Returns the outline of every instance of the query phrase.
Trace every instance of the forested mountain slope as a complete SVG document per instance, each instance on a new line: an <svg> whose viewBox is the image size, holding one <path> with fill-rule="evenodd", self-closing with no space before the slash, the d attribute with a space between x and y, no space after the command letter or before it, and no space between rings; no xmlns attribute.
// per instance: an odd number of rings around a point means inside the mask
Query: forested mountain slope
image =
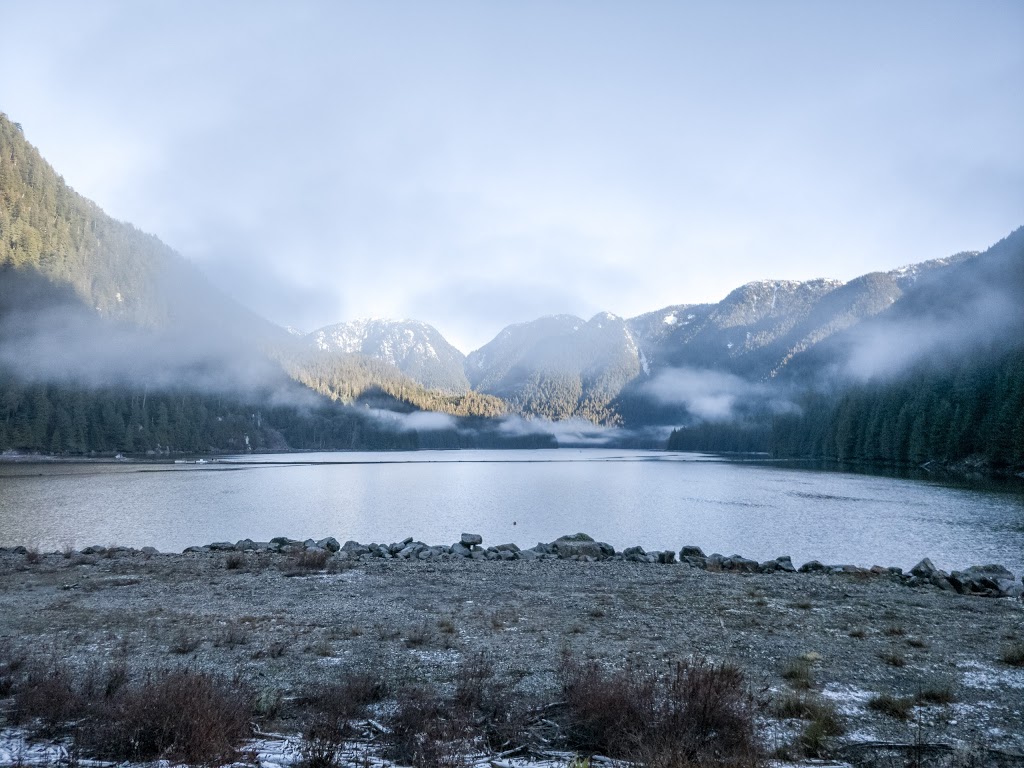
<svg viewBox="0 0 1024 768"><path fill-rule="evenodd" d="M678 449L767 450L778 456L902 465L932 462L995 467L1024 467L1024 231L1022 227L976 258L958 260L947 268L922 274L888 310L827 340L799 361L791 371L795 409L768 419L693 424L674 433L668 445Z"/></svg>

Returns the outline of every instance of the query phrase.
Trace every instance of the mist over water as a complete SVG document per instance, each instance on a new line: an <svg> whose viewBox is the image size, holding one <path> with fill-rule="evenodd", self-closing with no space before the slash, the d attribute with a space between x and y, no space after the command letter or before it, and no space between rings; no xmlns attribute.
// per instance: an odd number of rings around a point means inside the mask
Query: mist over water
<svg viewBox="0 0 1024 768"><path fill-rule="evenodd" d="M638 544L652 551L696 543L708 553L737 554L762 560L790 554L798 565L813 558L824 562L910 567L926 555L946 571L988 561L1004 564L1019 575L1024 571L1024 494L974 491L905 479L725 463L690 454L594 449L561 449L557 451L482 451L391 453L337 453L243 457L207 468L99 465L0 465L0 544L36 545L46 549L114 543L172 551L220 540L323 537L391 544L410 535L427 543L450 544L463 532L482 533L486 545L513 542L524 548L580 530L621 548Z"/></svg>

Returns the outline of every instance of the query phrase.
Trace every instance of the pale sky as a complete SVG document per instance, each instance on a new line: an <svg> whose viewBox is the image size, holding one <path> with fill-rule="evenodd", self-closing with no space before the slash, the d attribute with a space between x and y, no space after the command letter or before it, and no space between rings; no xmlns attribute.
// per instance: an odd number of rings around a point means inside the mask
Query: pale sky
<svg viewBox="0 0 1024 768"><path fill-rule="evenodd" d="M841 278L988 246L1024 223L1024 2L600 2L185 2L0 0L0 106L73 187L113 215L156 235L200 266L218 286L276 323L307 329L364 316L411 317L431 323L467 353L508 325L555 313L635 315L671 304L716 301L744 282L767 278Z"/></svg>

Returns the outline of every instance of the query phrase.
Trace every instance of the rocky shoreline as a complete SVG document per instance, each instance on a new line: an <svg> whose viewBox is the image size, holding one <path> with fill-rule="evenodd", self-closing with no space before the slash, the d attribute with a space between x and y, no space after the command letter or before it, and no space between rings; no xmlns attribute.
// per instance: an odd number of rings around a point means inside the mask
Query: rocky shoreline
<svg viewBox="0 0 1024 768"><path fill-rule="evenodd" d="M975 565L947 573L925 558L907 572L899 567L877 565L867 568L849 564L824 564L814 559L796 568L788 555L761 562L738 555L705 554L699 546L683 545L677 554L674 550L645 551L640 545L619 550L584 533L563 536L550 543L540 543L525 550L513 543L484 546L480 534L463 533L458 541L450 545L431 545L409 538L389 544L363 544L350 540L342 544L334 537L300 540L280 536L268 541L240 540L234 543L224 541L187 547L182 554L209 553L265 553L331 557L337 562L369 562L375 559L403 561L445 562L454 559L485 561L519 561L568 560L582 562L623 562L670 565L677 563L715 573L769 574L776 573L809 573L842 574L867 578L884 577L911 587L932 587L965 595L1024 599L1024 574L1019 584L1011 571L999 564ZM62 553L67 556L85 555L104 556L139 554L158 555L158 549L94 545ZM0 547L0 552L27 555L30 550L24 546Z"/></svg>

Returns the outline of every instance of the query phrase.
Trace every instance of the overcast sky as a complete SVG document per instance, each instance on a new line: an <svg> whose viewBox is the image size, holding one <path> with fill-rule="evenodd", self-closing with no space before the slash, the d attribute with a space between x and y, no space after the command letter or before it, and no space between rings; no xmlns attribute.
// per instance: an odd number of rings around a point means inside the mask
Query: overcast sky
<svg viewBox="0 0 1024 768"><path fill-rule="evenodd" d="M670 304L715 301L745 281L767 278L849 277L992 244L1024 222L1024 2L1006 2L627 2L137 2L0 0L0 106L72 186L114 215L156 235L202 267L219 286L275 322L307 329L363 316L412 317L431 323L465 352L484 344L505 325L552 313L592 314L604 309L627 317Z"/></svg>

